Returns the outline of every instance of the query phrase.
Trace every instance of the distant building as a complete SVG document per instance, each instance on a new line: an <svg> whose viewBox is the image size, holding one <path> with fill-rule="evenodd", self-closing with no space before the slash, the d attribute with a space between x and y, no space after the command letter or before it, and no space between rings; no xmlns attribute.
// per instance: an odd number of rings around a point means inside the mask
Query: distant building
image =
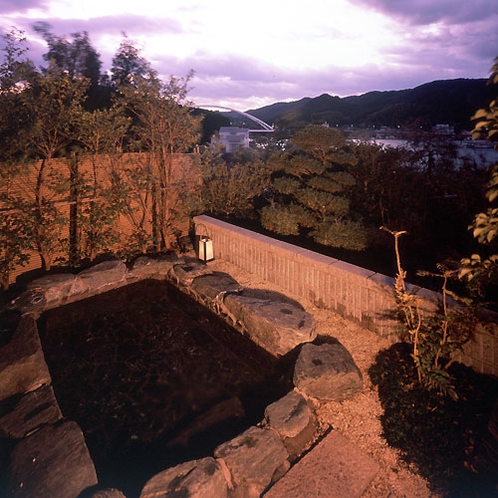
<svg viewBox="0 0 498 498"><path fill-rule="evenodd" d="M434 133L435 133L439 135L454 135L455 131L453 126L448 124L436 124L433 128Z"/></svg>
<svg viewBox="0 0 498 498"><path fill-rule="evenodd" d="M219 143L223 144L227 153L234 152L240 148L245 148L249 147L249 128L229 127L221 127L219 131L219 136L212 140L212 143Z"/></svg>

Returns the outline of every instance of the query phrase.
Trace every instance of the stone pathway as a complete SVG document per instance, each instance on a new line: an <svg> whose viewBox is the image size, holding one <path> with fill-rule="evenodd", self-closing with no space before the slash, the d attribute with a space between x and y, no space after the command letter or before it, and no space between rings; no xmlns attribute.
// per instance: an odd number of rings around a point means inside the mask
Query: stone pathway
<svg viewBox="0 0 498 498"><path fill-rule="evenodd" d="M306 455L279 480L263 497L268 498L359 498L375 476L379 470L379 464L352 443L336 430L332 430L316 447Z"/></svg>

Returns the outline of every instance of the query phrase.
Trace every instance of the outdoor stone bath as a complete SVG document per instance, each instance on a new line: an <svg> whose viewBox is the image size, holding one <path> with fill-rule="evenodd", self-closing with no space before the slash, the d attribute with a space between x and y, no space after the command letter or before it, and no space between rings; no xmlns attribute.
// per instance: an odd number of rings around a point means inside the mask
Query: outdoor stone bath
<svg viewBox="0 0 498 498"><path fill-rule="evenodd" d="M310 400L331 399L341 400L362 390L361 374L347 351L336 341L325 341L317 337L312 317L296 302L277 293L243 288L230 275L212 271L193 257L171 255L160 258L140 257L129 270L121 261L104 262L78 274L50 275L31 282L24 293L11 303L10 309L22 315L9 340L0 345L0 437L8 450L0 453L0 462L6 469L5 484L7 496L47 498L106 497L124 497L122 490L103 488L99 480L82 431L76 422L66 419L62 413L51 385L51 376L45 361L36 321L45 311L136 282L149 280L167 280L217 314L263 349L277 358L288 357L295 360L293 380L294 388L279 400L267 406L262 420L233 439L218 446L211 455L165 469L144 483L139 497L168 496L172 493L184 496L243 497L260 496L285 474L290 467L314 444L327 428L319 427Z"/></svg>

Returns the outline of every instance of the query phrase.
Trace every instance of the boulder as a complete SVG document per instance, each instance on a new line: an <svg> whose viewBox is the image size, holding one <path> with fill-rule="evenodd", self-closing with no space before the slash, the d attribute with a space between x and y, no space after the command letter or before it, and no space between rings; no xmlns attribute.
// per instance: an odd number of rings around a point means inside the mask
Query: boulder
<svg viewBox="0 0 498 498"><path fill-rule="evenodd" d="M36 321L31 316L23 316L20 321L10 341L0 349L0 401L4 400L17 394L23 394L37 389L43 385L51 384L51 377L45 361L43 352L37 329Z"/></svg>
<svg viewBox="0 0 498 498"><path fill-rule="evenodd" d="M243 290L242 286L231 276L222 272L213 272L212 274L202 275L195 278L191 285L192 290L197 294L203 298L207 298L213 301L217 300L221 302L226 294L239 293Z"/></svg>
<svg viewBox="0 0 498 498"><path fill-rule="evenodd" d="M268 428L251 427L235 438L217 447L214 452L215 457L223 460L231 475L233 484L236 489L236 496L248 498L259 497L267 487L283 476L290 466L288 459L288 454L281 440L276 432Z"/></svg>
<svg viewBox="0 0 498 498"><path fill-rule="evenodd" d="M292 461L302 454L304 450L308 448L313 441L316 434L317 425L315 414L302 395L294 391L292 391L279 400L267 406L265 412L265 418L270 426L279 434L290 456L290 460Z"/></svg>
<svg viewBox="0 0 498 498"><path fill-rule="evenodd" d="M177 265L181 261L175 253L169 253L158 257L141 256L135 260L130 272L130 277L135 277L140 279L153 278L166 278L166 277L172 269L174 265Z"/></svg>
<svg viewBox="0 0 498 498"><path fill-rule="evenodd" d="M16 330L21 319L21 313L17 310L7 308L0 311L0 348L8 344L11 340Z"/></svg>
<svg viewBox="0 0 498 498"><path fill-rule="evenodd" d="M18 309L21 313L26 314L30 313L37 314L41 313L45 308L47 303L45 295L41 290L37 289L28 290L12 301L9 306L10 309Z"/></svg>
<svg viewBox="0 0 498 498"><path fill-rule="evenodd" d="M76 275L69 273L62 273L60 274L48 275L32 281L27 284L27 290L42 293L45 298L45 307L54 307L63 304L68 301L70 301L73 296L80 294L86 290L86 287L80 278Z"/></svg>
<svg viewBox="0 0 498 498"><path fill-rule="evenodd" d="M177 285L185 287L190 288L194 279L200 276L213 273L206 265L201 263L197 261L192 261L174 265L170 272L171 278L175 281Z"/></svg>
<svg viewBox="0 0 498 498"><path fill-rule="evenodd" d="M17 396L4 401L0 403L0 437L10 439L21 439L41 426L53 424L63 418L52 388L53 387L45 385L34 391L22 396Z"/></svg>
<svg viewBox="0 0 498 498"><path fill-rule="evenodd" d="M75 422L68 421L58 424L44 427L23 439L16 445L11 455L8 476L8 487L11 497L22 498L76 498L86 489L97 484L97 476L81 430Z"/></svg>
<svg viewBox="0 0 498 498"><path fill-rule="evenodd" d="M126 282L127 278L133 278L129 274L126 266L122 261L115 260L104 262L82 271L77 275L65 273L44 276L27 284L27 290L11 302L9 308L18 310L25 314L29 313L36 316L46 309L54 308L60 305L103 292L122 285Z"/></svg>
<svg viewBox="0 0 498 498"><path fill-rule="evenodd" d="M274 356L283 356L300 344L314 340L316 336L315 324L312 316L299 306L288 301L279 301L275 299L263 299L242 294L229 294L225 296L224 305L229 315L233 316L243 325L245 333L254 342Z"/></svg>
<svg viewBox="0 0 498 498"><path fill-rule="evenodd" d="M127 266L121 261L117 260L113 260L100 263L79 273L78 276L81 280L86 291L91 294L102 291L124 281L127 275Z"/></svg>
<svg viewBox="0 0 498 498"><path fill-rule="evenodd" d="M187 462L165 470L154 476L147 482L140 495L140 498L178 497L201 498L209 497L216 498L224 498L228 497L228 485L221 467L219 463L212 457L207 457L202 459Z"/></svg>
<svg viewBox="0 0 498 498"><path fill-rule="evenodd" d="M362 376L351 355L340 343L336 343L310 344L303 345L296 362L293 377L294 385L308 396L321 400L342 401L363 390Z"/></svg>

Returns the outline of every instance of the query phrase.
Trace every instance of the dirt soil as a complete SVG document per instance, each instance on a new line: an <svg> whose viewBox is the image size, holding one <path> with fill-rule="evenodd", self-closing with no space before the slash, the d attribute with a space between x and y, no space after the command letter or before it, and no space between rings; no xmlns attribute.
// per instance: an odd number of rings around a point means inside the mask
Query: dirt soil
<svg viewBox="0 0 498 498"><path fill-rule="evenodd" d="M226 261L214 260L206 264L210 269L227 273L233 277L245 288L265 289L283 293L301 303L306 310L314 317L319 335L331 336L339 340L350 353L363 376L364 386L363 392L345 401L339 402L314 402L317 415L322 425L328 424L348 438L380 464L381 470L363 494L361 498L437 498L438 496L430 491L427 482L405 463L400 458L399 453L396 449L389 447L381 435L382 431L379 416L383 413L376 390L371 383L367 372L378 351L387 347L392 343L328 310L319 309L304 299L291 295L286 291L255 276Z"/></svg>

